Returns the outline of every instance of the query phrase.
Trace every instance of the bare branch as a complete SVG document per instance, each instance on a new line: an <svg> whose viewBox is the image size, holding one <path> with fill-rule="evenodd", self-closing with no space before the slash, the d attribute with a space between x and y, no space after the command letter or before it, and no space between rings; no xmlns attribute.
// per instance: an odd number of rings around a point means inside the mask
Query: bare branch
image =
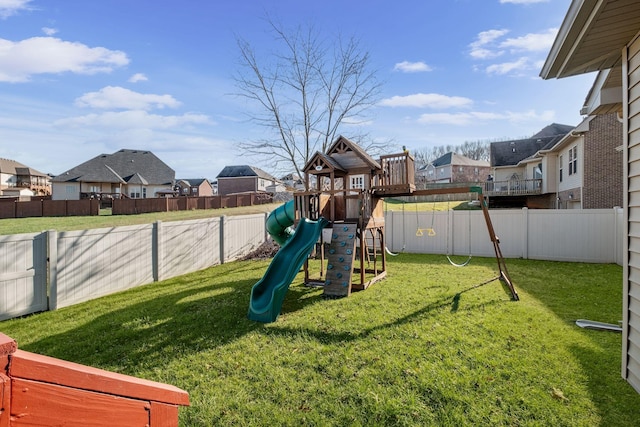
<svg viewBox="0 0 640 427"><path fill-rule="evenodd" d="M292 32L268 18L267 22L270 26L278 48L264 63L259 62L255 49L245 40L238 38L240 69L235 78L238 95L247 99L251 108L247 113L249 120L264 127L265 135L258 140L243 142L240 147L246 155L259 155L264 160L299 172L317 150L325 151L346 126L366 122L366 111L377 102L381 87L370 67L370 55L362 50L358 42L352 38L343 43L342 39L333 42L320 38L322 33L313 27L298 27Z"/></svg>

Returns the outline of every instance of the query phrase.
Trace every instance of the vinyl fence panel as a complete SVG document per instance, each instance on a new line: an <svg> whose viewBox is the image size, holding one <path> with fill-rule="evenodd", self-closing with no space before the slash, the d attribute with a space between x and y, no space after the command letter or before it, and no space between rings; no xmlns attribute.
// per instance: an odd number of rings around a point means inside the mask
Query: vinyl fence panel
<svg viewBox="0 0 640 427"><path fill-rule="evenodd" d="M96 229L79 231L59 232L57 240L56 281L56 306L52 309L59 308L152 282L154 278L153 224L145 225Z"/></svg>
<svg viewBox="0 0 640 427"><path fill-rule="evenodd" d="M614 245L620 240L616 238L615 225L615 217L612 210L582 210L578 213L572 210L549 211L543 210L529 210L527 223L528 235L528 258L532 259L583 262L595 262L614 263L616 250Z"/></svg>
<svg viewBox="0 0 640 427"><path fill-rule="evenodd" d="M224 237L223 244L223 258L222 262L227 262L236 260L248 254L266 241L265 230L266 214L253 214L255 215L233 216L227 216L223 217L223 233Z"/></svg>
<svg viewBox="0 0 640 427"><path fill-rule="evenodd" d="M47 299L46 274L47 242L45 233L36 233L34 234L25 234L0 236L0 320L7 319L40 311L47 310Z"/></svg>
<svg viewBox="0 0 640 427"><path fill-rule="evenodd" d="M519 258L544 260L622 264L622 209L576 210L525 210L490 210L490 217L503 254L507 258ZM388 248L394 252L484 256L495 256L482 211L415 212L408 209L386 211L386 235Z"/></svg>
<svg viewBox="0 0 640 427"><path fill-rule="evenodd" d="M158 223L159 257L159 264L158 268L160 272L158 279L163 280L207 268L221 263L220 228L221 218L216 217L202 220L179 221Z"/></svg>

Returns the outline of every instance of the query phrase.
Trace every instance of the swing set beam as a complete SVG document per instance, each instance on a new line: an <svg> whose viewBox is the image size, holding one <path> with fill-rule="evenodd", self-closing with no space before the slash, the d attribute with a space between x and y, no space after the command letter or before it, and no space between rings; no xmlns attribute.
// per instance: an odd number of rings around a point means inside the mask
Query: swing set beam
<svg viewBox="0 0 640 427"><path fill-rule="evenodd" d="M473 186L455 187L443 187L428 189L415 190L410 194L413 196L424 196L448 194L476 193L477 197L480 202L488 232L493 246L496 259L498 265L499 275L486 283L496 280L501 280L509 289L513 300L518 301L519 297L517 292L514 287L507 269L506 263L500 248L499 239L496 235L489 213L487 202L482 192L482 187L478 186Z"/></svg>

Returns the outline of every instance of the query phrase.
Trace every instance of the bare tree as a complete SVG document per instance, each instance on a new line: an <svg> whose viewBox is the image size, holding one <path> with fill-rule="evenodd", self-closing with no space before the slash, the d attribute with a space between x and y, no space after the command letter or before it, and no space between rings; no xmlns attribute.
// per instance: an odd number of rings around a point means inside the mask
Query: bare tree
<svg viewBox="0 0 640 427"><path fill-rule="evenodd" d="M362 50L355 38L328 40L320 39L320 33L313 27L301 28L288 32L280 25L268 20L279 50L265 58L259 58L256 50L247 40L237 38L240 55L240 69L235 78L239 94L258 107L247 112L250 120L264 127L266 131L264 136L258 139L244 142L239 145L245 154L259 156L263 160L271 161L277 169L284 171L295 170L299 175L302 168L316 151L324 152L348 123L350 132L366 121L365 112L378 101L381 85L371 67L369 54ZM357 142L361 142L365 135L344 135Z"/></svg>
<svg viewBox="0 0 640 427"><path fill-rule="evenodd" d="M489 142L479 141L471 142L467 141L462 144L457 146L449 145L435 146L428 149L420 149L413 152L417 164L422 165L427 165L445 154L451 152L459 154L474 160L483 160L488 161L490 156L489 148L490 146Z"/></svg>

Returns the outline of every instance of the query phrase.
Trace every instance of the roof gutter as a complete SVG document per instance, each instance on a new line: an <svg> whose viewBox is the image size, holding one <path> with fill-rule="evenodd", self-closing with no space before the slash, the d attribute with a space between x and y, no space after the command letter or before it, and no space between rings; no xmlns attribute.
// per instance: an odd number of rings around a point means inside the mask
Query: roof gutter
<svg viewBox="0 0 640 427"><path fill-rule="evenodd" d="M567 77L574 74L571 70L567 70L568 62L579 45L581 40L598 14L606 0L573 0L565 17L550 51L539 75L544 79Z"/></svg>

